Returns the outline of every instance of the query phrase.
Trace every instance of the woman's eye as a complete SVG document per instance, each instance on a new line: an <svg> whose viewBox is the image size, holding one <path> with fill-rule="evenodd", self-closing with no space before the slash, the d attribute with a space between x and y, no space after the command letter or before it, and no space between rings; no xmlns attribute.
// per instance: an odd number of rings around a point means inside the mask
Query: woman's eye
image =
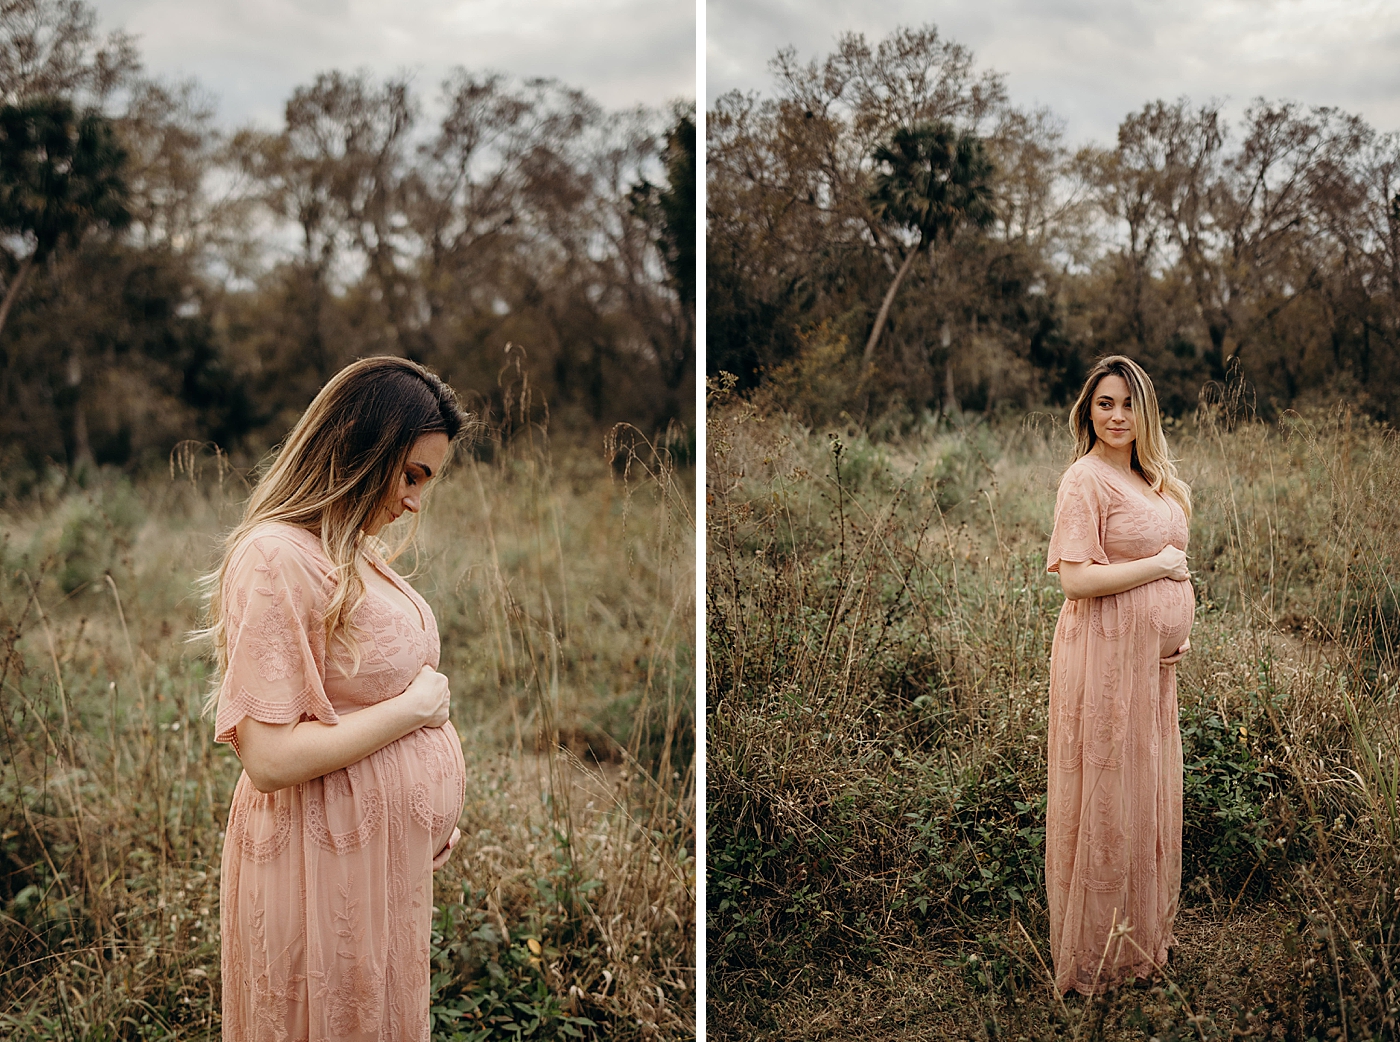
<svg viewBox="0 0 1400 1042"><path fill-rule="evenodd" d="M407 480L407 485L412 486L417 485L417 481L411 473L406 473L405 476Z"/></svg>

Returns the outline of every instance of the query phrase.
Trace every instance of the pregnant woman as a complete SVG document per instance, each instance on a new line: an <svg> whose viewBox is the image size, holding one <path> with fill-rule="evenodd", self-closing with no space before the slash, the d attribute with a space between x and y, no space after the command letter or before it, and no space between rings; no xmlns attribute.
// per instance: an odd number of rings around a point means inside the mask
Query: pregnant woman
<svg viewBox="0 0 1400 1042"><path fill-rule="evenodd" d="M1057 988L1087 994L1136 978L1148 978L1166 962L1180 890L1183 762L1177 711L1175 664L1188 649L1195 602L1186 563L1190 497L1169 456L1152 382L1135 361L1110 355L1093 368L1071 413L1077 458L1061 478L1048 557L1048 570L1058 572L1066 598L1053 639L1049 709L1046 868L1052 951Z"/></svg>
<svg viewBox="0 0 1400 1042"><path fill-rule="evenodd" d="M310 404L253 492L242 524L230 535L211 601L212 630L221 676L217 692L216 741L232 743L245 768L234 791L223 849L221 891L223 1038L229 1042L395 1041L427 1039L432 871L448 859L464 797L465 771L460 742L448 718L448 680L438 672L439 638L430 606L389 565L375 536L405 511L418 512L424 486L440 472L464 421L454 392L428 370L404 359L381 357L358 361L337 374Z"/></svg>

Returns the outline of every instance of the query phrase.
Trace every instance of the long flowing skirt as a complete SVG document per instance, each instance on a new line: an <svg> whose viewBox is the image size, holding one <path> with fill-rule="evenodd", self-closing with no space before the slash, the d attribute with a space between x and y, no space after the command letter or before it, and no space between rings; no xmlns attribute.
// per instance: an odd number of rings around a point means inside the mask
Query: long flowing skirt
<svg viewBox="0 0 1400 1042"><path fill-rule="evenodd" d="M1049 710L1046 878L1055 977L1058 988L1090 994L1134 977L1147 977L1167 959L1180 894L1183 759L1178 718L1175 665L1160 663L1187 639L1194 614L1194 599L1188 583L1160 580L1122 594L1065 603L1054 636Z"/></svg>
<svg viewBox="0 0 1400 1042"><path fill-rule="evenodd" d="M429 952L432 906L432 858L446 843L460 815L464 799L465 769L459 740L451 725L417 730L351 766L321 778L269 794L260 794L243 774L235 788L225 840L221 884L223 1038L228 1042L402 1042L428 1039Z"/></svg>

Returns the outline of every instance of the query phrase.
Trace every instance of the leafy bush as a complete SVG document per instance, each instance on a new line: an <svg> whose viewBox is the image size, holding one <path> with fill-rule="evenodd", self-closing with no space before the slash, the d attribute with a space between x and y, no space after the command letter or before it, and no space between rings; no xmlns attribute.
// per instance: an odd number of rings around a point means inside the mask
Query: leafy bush
<svg viewBox="0 0 1400 1042"><path fill-rule="evenodd" d="M598 1024L584 1016L571 1016L550 987L544 967L545 962L559 959L563 953L545 942L549 928L562 925L550 915L537 925L539 936L531 935L529 926L510 935L488 920L487 895L466 885L461 900L436 907L431 938L431 1018L436 1042L484 1042L509 1039L583 1037L583 1028L595 1028Z"/></svg>
<svg viewBox="0 0 1400 1042"><path fill-rule="evenodd" d="M1279 818L1289 801L1284 799L1285 781L1261 759L1261 714L1248 714L1227 722L1215 707L1195 703L1184 708L1181 726L1184 762L1183 797L1183 872L1210 877L1229 894L1238 894L1254 880L1254 894L1262 894L1290 837L1291 822Z"/></svg>

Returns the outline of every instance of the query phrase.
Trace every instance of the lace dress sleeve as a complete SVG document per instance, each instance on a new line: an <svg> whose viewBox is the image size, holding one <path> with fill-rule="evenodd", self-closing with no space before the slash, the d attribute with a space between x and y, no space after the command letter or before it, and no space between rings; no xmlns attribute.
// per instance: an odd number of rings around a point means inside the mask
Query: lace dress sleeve
<svg viewBox="0 0 1400 1042"><path fill-rule="evenodd" d="M237 752L236 725L246 716L272 725L293 722L306 717L333 724L339 719L324 690L325 641L321 619L322 579L308 563L304 552L288 537L274 533L253 536L234 550L234 559L224 582L222 602L227 635L228 663L219 688L215 741L232 743Z"/></svg>
<svg viewBox="0 0 1400 1042"><path fill-rule="evenodd" d="M1106 512L1105 493L1092 473L1084 466L1071 466L1061 480L1057 497L1053 530L1047 554L1047 572L1058 572L1061 561L1111 564L1103 546L1103 528Z"/></svg>

